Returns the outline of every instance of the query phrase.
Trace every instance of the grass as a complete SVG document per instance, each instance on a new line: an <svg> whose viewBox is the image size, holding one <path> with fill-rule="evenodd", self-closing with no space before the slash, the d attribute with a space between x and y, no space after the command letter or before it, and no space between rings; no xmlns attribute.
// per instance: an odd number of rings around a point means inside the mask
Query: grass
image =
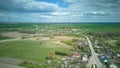
<svg viewBox="0 0 120 68"><path fill-rule="evenodd" d="M82 30L87 29L87 32L119 32L120 28L120 24L82 24L78 26L80 26L80 28L84 29Z"/></svg>
<svg viewBox="0 0 120 68"><path fill-rule="evenodd" d="M47 57L49 52L53 51L64 52L62 53L67 52L70 50L68 48L62 47L57 47L52 46L53 44L47 43L49 44L42 42L38 41L34 41L24 40L25 41L20 40L22 41L13 41L4 43L0 43L0 56L3 57L18 58L18 59L29 60L40 62L42 63L45 62L45 58ZM50 47L51 45L52 47Z"/></svg>

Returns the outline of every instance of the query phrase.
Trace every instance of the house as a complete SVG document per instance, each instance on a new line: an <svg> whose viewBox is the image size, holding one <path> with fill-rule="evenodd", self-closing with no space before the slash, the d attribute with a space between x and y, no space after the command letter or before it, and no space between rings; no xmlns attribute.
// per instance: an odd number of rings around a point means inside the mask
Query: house
<svg viewBox="0 0 120 68"><path fill-rule="evenodd" d="M73 57L77 57L75 58L80 57L82 56L78 53L80 52L75 52L73 55Z"/></svg>
<svg viewBox="0 0 120 68"><path fill-rule="evenodd" d="M117 57L120 58L120 53L117 53Z"/></svg>
<svg viewBox="0 0 120 68"><path fill-rule="evenodd" d="M109 68L117 68L117 65L115 63L111 63L109 66Z"/></svg>
<svg viewBox="0 0 120 68"><path fill-rule="evenodd" d="M97 54L98 53L101 53L101 50L100 49L96 49Z"/></svg>
<svg viewBox="0 0 120 68"><path fill-rule="evenodd" d="M86 54L85 53L82 57L82 61L87 62L88 60L88 55Z"/></svg>
<svg viewBox="0 0 120 68"><path fill-rule="evenodd" d="M106 56L110 59L114 57L115 55L115 53L111 50L107 50L107 55Z"/></svg>
<svg viewBox="0 0 120 68"><path fill-rule="evenodd" d="M85 40L81 43L84 45L88 45L87 40Z"/></svg>
<svg viewBox="0 0 120 68"><path fill-rule="evenodd" d="M98 43L98 41L96 39L94 43L96 46Z"/></svg>
<svg viewBox="0 0 120 68"><path fill-rule="evenodd" d="M105 56L101 56L101 58L102 62L107 63L108 63L108 58Z"/></svg>
<svg viewBox="0 0 120 68"><path fill-rule="evenodd" d="M106 57L110 59L114 57L113 56L109 54L107 54Z"/></svg>

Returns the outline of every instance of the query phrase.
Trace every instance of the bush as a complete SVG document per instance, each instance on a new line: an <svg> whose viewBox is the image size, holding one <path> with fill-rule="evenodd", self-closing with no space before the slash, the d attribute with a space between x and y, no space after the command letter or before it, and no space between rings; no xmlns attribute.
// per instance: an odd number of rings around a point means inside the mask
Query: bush
<svg viewBox="0 0 120 68"><path fill-rule="evenodd" d="M118 39L115 43L115 45L120 46L120 39Z"/></svg>
<svg viewBox="0 0 120 68"><path fill-rule="evenodd" d="M57 55L67 56L67 54L62 52L55 52L56 56Z"/></svg>
<svg viewBox="0 0 120 68"><path fill-rule="evenodd" d="M61 42L66 44L69 45L73 45L73 44L72 40L67 40L69 41L61 41Z"/></svg>
<svg viewBox="0 0 120 68"><path fill-rule="evenodd" d="M38 64L26 61L24 61L21 63L17 65L25 67L28 68L39 68L41 66Z"/></svg>

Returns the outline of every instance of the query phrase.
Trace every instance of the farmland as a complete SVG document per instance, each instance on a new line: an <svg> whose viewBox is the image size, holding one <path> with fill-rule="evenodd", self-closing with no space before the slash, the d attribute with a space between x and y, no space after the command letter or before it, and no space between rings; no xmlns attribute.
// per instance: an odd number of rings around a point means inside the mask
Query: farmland
<svg viewBox="0 0 120 68"><path fill-rule="evenodd" d="M74 53L74 52L78 51L80 54L81 55L79 59L81 62L82 55L86 54L86 52L89 56L90 58L90 54L88 44L87 45L85 44L86 40L83 36L79 35L81 34L84 35L89 36L93 44L94 44L96 40L98 41L98 45L99 45L104 48L107 48L111 50L116 53L118 53L120 52L119 47L119 43L116 41L119 41L120 35L120 24L80 24L32 24L19 24L11 23L12 24L5 23L7 24L1 23L0 26L0 57L5 58L12 58L24 60L26 62L30 62L34 63L34 62L38 64L38 66L41 66L41 68L48 68L46 63L48 59L45 58L55 59L51 61L55 61L53 63L53 65L48 66L52 68L60 67L60 63L64 62L63 61L62 59L73 55ZM23 66L28 67L26 63L25 64L20 63L22 64L17 64ZM84 68L85 66L81 64L78 64L76 65ZM106 55L106 50L103 51L105 52L99 52L101 53L105 53ZM54 63L58 63L56 66ZM40 67L36 67L34 68L38 68ZM51 53L52 55L52 56L50 55Z"/></svg>
<svg viewBox="0 0 120 68"><path fill-rule="evenodd" d="M1 27L0 31L2 31L2 28L4 30L8 30L6 29L11 30L9 29L16 30L14 29L18 30L22 30L20 29L26 30L24 29L28 30L27 29L33 30L36 29L36 25L38 26L38 29L50 29L57 30L63 28L70 28L75 29L73 28L81 30L86 30L87 28L87 32L112 32L110 31L115 32L119 32L120 27L119 29L120 25L120 24L114 24L110 23L110 24L0 24L0 29Z"/></svg>

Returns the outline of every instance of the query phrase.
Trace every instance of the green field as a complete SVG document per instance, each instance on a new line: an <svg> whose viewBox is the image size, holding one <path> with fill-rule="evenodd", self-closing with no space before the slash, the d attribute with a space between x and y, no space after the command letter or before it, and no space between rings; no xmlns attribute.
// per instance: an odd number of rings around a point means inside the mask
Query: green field
<svg viewBox="0 0 120 68"><path fill-rule="evenodd" d="M35 26L37 25L40 31L40 29L49 29L53 30L64 29L77 29L81 31L85 30L87 32L120 32L120 24L118 23L119 24L114 24L111 23L107 24L0 24L0 31L4 30L3 31L6 29L6 30L12 28L15 30L15 29L18 30L16 29L21 30L34 30L37 28Z"/></svg>
<svg viewBox="0 0 120 68"><path fill-rule="evenodd" d="M43 62L41 63L45 62L45 58L48 57L49 52L54 51L62 52L65 53L69 51L68 48L62 47L63 46L54 47L53 44L46 43L38 41L34 41L24 40L25 41L20 40L22 41L17 41L5 42L7 43L1 42L0 45L0 56L3 57L18 58L18 59L29 60L40 62Z"/></svg>

